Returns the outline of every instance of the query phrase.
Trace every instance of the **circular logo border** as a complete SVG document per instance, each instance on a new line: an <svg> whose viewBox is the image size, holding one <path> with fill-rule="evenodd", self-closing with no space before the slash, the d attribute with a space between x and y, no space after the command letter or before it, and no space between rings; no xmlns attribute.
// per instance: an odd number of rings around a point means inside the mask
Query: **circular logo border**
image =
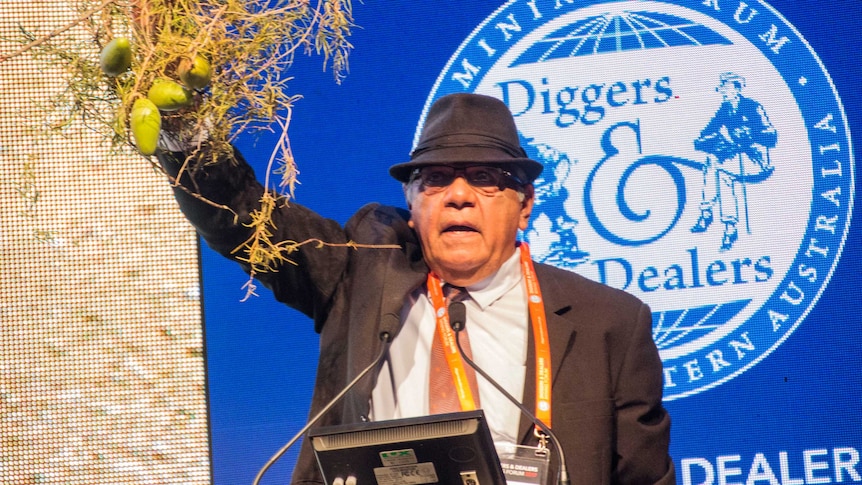
<svg viewBox="0 0 862 485"><path fill-rule="evenodd" d="M848 235L854 202L855 174L854 157L848 122L841 102L832 80L818 56L796 28L771 6L761 0L748 8L760 14L747 17L739 10L719 10L717 6L671 0L643 2L654 6L676 5L708 15L734 29L760 48L791 89L809 132L815 180L806 233L788 272L770 298L745 323L718 342L690 354L665 362L665 400L672 400L697 394L725 383L750 369L783 343L807 317L825 290L838 264ZM417 137L430 105L440 96L456 92L472 92L499 57L528 34L549 21L582 8L605 4L621 3L628 0L593 0L561 2L557 0L510 0L484 19L462 43L447 63L431 90L420 118L416 132ZM734 366L721 364L735 357Z"/></svg>

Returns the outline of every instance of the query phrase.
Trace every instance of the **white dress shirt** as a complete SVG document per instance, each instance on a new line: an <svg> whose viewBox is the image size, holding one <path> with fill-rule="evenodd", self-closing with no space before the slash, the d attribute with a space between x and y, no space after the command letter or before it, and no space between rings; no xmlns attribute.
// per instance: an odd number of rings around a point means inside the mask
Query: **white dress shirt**
<svg viewBox="0 0 862 485"><path fill-rule="evenodd" d="M464 301L467 311L466 328L470 335L470 343L474 362L518 400L523 400L527 337L529 326L527 299L520 267L520 252L516 251L495 274L476 284L466 287L469 298ZM402 310L403 327L393 342L390 351L390 360L382 368L372 395L372 420L382 420L420 416L429 414L428 393L430 365L430 351L436 324L433 306L424 286L410 294ZM481 407L485 413L494 441L516 443L521 414L519 409L482 377L477 374Z"/></svg>

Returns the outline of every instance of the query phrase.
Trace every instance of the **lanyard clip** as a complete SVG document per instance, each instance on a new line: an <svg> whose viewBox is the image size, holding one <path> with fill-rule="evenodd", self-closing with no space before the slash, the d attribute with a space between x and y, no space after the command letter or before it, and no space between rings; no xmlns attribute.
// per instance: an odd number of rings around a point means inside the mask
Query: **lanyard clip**
<svg viewBox="0 0 862 485"><path fill-rule="evenodd" d="M538 441L538 449L536 453L538 455L547 455L549 448L548 449L549 436L545 433L538 427L534 427L534 434Z"/></svg>

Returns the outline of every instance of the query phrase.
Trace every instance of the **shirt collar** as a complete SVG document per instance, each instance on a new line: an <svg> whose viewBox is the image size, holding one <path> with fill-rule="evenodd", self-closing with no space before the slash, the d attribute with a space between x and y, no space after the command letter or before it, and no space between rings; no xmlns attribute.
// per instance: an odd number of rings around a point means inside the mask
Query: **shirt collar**
<svg viewBox="0 0 862 485"><path fill-rule="evenodd" d="M502 297L522 281L522 275L520 265L520 255L517 249L502 265L495 273L484 279L472 285L465 287L471 299L475 301L482 310L489 306Z"/></svg>

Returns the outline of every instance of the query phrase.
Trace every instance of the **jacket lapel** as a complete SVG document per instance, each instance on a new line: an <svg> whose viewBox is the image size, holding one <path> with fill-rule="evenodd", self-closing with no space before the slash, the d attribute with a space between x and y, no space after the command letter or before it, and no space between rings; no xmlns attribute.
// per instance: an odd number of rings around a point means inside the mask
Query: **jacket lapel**
<svg viewBox="0 0 862 485"><path fill-rule="evenodd" d="M399 260L403 260L403 256L393 251L382 281L383 288L379 312L380 330L391 329L391 337L395 338L401 327L400 314L406 300L407 295L426 281L428 270L425 263L407 266L393 264Z"/></svg>
<svg viewBox="0 0 862 485"><path fill-rule="evenodd" d="M572 324L565 316L571 309L572 300L570 293L564 292L555 279L548 277L543 265L537 264L535 266L545 308L551 350L552 372L553 384L555 384L560 369L569 353L576 333ZM528 340L526 371L523 404L532 414L535 410L536 388L535 345L532 328L530 328ZM522 443L534 443L533 430L533 422L528 418L522 415L519 431Z"/></svg>
<svg viewBox="0 0 862 485"><path fill-rule="evenodd" d="M383 345L378 335L384 331L390 332L390 339L394 339L400 330L402 323L400 319L402 309L408 294L425 282L428 270L421 258L421 251L417 256L418 245L406 243L410 264L404 264L404 254L397 250L389 250L388 263L376 268L369 268L369 274L373 274L376 269L381 279L371 278L367 284L374 284L375 280L381 287L379 306L376 310L371 310L360 320L369 324L361 333L361 339L365 344L358 347L363 350L354 353L349 357L350 375L355 376L371 363ZM369 414L369 398L377 381L379 367L357 385L357 389L349 395L351 419L355 420Z"/></svg>

